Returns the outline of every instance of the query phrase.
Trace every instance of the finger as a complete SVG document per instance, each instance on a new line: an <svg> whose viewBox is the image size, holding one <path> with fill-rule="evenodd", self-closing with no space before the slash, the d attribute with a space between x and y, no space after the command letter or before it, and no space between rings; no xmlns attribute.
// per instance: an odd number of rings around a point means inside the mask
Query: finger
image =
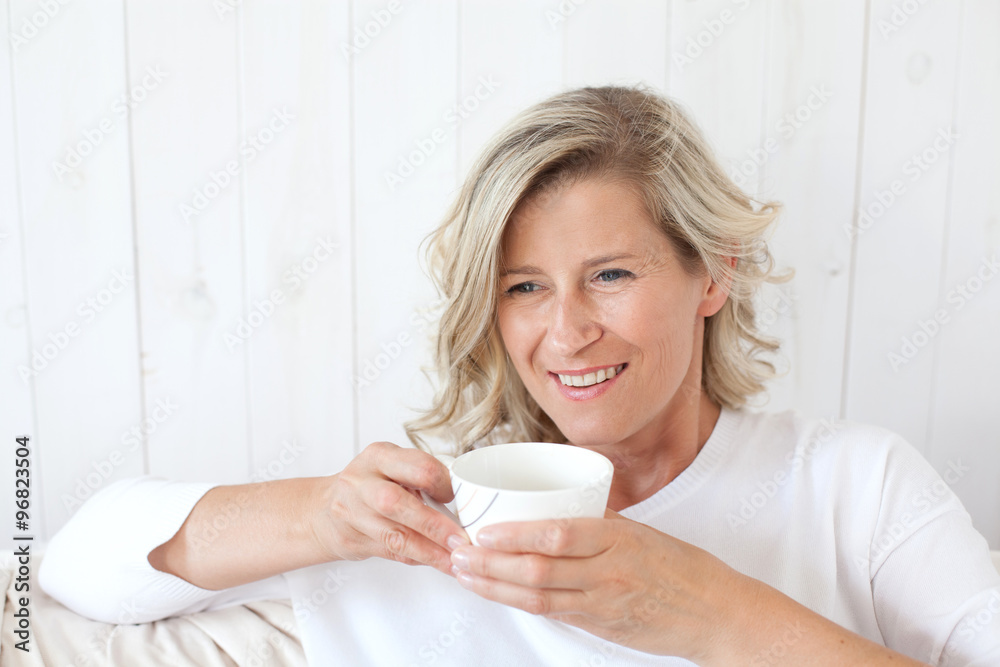
<svg viewBox="0 0 1000 667"><path fill-rule="evenodd" d="M406 489L393 482L376 480L361 489L362 499L378 514L429 539L448 550L448 539L456 534L464 543L468 543L464 531L450 519L430 508Z"/></svg>
<svg viewBox="0 0 1000 667"><path fill-rule="evenodd" d="M583 592L575 590L553 589L539 589L521 586L517 584L477 576L461 570L456 576L462 586L484 598L538 615L565 615L581 613L586 609L588 598Z"/></svg>
<svg viewBox="0 0 1000 667"><path fill-rule="evenodd" d="M424 490L437 500L449 503L454 497L448 468L433 456L420 450L400 447L391 443L376 443L371 446L376 471L385 477L407 487Z"/></svg>
<svg viewBox="0 0 1000 667"><path fill-rule="evenodd" d="M410 558L397 554L386 552L383 557L389 560L412 566L429 566L439 570L442 568L436 563L427 563ZM451 574L450 570L449 572L445 572L445 574Z"/></svg>
<svg viewBox="0 0 1000 667"><path fill-rule="evenodd" d="M580 518L522 522L510 522L494 524L483 528L477 533L477 543L494 550L516 553L534 553L552 556L589 557L602 553L612 545L616 537L619 522L596 518Z"/></svg>
<svg viewBox="0 0 1000 667"><path fill-rule="evenodd" d="M461 570L469 572L474 575L531 588L583 590L592 586L597 578L594 573L594 562L589 558L579 558L552 557L536 554L515 554L474 547L460 547L451 553L451 562Z"/></svg>
<svg viewBox="0 0 1000 667"><path fill-rule="evenodd" d="M360 531L355 526L347 526L340 535L340 544L345 547L345 551L338 555L345 560L361 560L373 556L395 560L412 565L425 565L423 563L401 555L390 553L383 545L379 544L368 534Z"/></svg>
<svg viewBox="0 0 1000 667"><path fill-rule="evenodd" d="M451 575L451 564L449 551L436 544L422 535L399 525L388 521L381 521L369 535L370 539L377 543L385 557L404 562L408 559L417 563L429 565L442 572Z"/></svg>

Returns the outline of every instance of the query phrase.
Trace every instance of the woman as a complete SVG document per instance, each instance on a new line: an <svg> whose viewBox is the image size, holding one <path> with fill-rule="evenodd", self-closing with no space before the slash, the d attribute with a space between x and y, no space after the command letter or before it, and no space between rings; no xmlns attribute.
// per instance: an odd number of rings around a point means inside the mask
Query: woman
<svg viewBox="0 0 1000 667"><path fill-rule="evenodd" d="M1000 664L1000 621L974 623L1000 589L986 546L959 501L916 451L894 434L872 427L746 412L741 407L774 373L759 355L778 347L755 330L752 297L761 282L775 279L764 237L776 214L776 205L755 206L722 172L697 129L672 102L641 88L586 88L555 96L520 115L486 148L430 247L434 278L447 300L436 347L442 386L429 412L407 427L413 441L442 436L462 449L516 439L565 442L597 451L612 459L615 469L607 518L495 525L480 532L474 548L461 530L418 500L420 490L445 503L452 498L447 469L425 451L374 442L338 475L216 488L144 478L117 483L92 499L52 542L42 571L43 587L73 610L110 621L126 601L139 610L128 621L141 621L291 591L310 664L920 664ZM80 548L106 525L129 526L92 564L79 561Z"/></svg>

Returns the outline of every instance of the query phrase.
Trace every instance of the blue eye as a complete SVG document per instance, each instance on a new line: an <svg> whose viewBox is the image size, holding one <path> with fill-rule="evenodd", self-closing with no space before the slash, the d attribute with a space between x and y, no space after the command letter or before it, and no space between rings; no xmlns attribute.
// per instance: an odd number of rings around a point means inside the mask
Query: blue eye
<svg viewBox="0 0 1000 667"><path fill-rule="evenodd" d="M617 281L623 278L629 277L632 275L629 271L617 269L602 270L598 275L598 278L603 282L608 283Z"/></svg>
<svg viewBox="0 0 1000 667"><path fill-rule="evenodd" d="M510 295L519 294L524 294L537 291L538 287L535 283L527 282L523 282L515 285L506 290L506 294Z"/></svg>

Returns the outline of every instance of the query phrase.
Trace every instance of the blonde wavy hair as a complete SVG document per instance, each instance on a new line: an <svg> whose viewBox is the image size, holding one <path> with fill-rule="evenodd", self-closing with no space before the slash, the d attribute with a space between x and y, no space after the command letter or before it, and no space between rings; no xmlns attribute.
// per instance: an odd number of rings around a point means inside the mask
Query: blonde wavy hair
<svg viewBox="0 0 1000 667"><path fill-rule="evenodd" d="M507 223L520 204L542 192L590 178L612 179L633 185L690 275L704 275L705 269L716 282L731 281L730 296L720 311L705 320L702 389L715 403L733 408L741 407L775 375L775 366L763 357L779 348L778 340L762 336L755 324L754 296L762 282L783 282L791 275L773 275L774 262L764 238L778 214L781 204L753 202L723 171L702 134L677 103L644 86L622 87L585 87L556 95L520 113L484 148L441 225L427 238L426 261L444 305L434 345L438 387L431 408L403 426L415 445L427 450L426 435L450 442L457 452L502 441L567 441L558 428L528 393L508 357L496 324L502 240ZM726 258L737 257L735 268Z"/></svg>

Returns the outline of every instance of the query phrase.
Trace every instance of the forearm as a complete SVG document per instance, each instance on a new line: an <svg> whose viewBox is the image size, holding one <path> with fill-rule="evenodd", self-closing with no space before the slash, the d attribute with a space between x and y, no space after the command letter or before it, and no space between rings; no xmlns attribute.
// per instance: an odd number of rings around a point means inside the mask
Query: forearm
<svg viewBox="0 0 1000 667"><path fill-rule="evenodd" d="M734 620L725 633L726 640L720 644L721 651L704 663L717 665L748 664L752 667L776 667L780 665L835 666L850 664L912 666L926 665L866 639L844 628L816 613L768 585L749 577L743 577L744 581L737 595L733 595L724 603L728 608L728 618Z"/></svg>
<svg viewBox="0 0 1000 667"><path fill-rule="evenodd" d="M259 580L288 571L328 561L331 557L314 537L311 527L311 514L321 501L330 478L313 477L240 485L216 487L207 492L195 506L181 527L171 539L151 551L147 560L155 569L175 575L201 588L219 590Z"/></svg>

